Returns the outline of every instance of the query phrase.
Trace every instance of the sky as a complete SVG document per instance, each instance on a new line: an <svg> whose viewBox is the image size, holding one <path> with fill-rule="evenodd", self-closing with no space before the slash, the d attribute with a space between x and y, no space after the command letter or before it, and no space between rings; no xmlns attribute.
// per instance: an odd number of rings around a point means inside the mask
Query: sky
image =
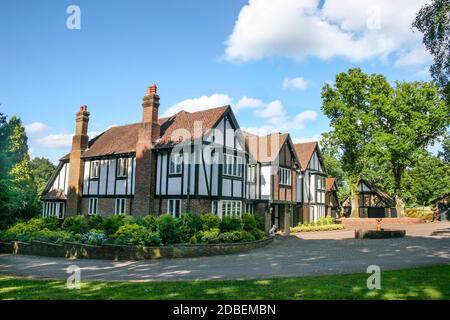
<svg viewBox="0 0 450 320"><path fill-rule="evenodd" d="M164 1L42 0L38 1L0 0L0 113L21 118L26 128L31 157L44 156L55 162L69 151L75 124L75 114L81 105L87 105L90 112L89 132L92 137L112 126L139 122L142 114L141 102L147 87L156 82L161 100L160 117L173 114L182 109L193 111L230 104L241 127L254 133L289 132L295 142L318 140L323 132L329 131L329 120L321 113L321 89L325 83L333 83L336 74L357 66L367 73L383 73L390 82L403 81L430 80L428 69L432 61L421 41L421 33L410 28L416 12L430 0L220 0Z"/></svg>

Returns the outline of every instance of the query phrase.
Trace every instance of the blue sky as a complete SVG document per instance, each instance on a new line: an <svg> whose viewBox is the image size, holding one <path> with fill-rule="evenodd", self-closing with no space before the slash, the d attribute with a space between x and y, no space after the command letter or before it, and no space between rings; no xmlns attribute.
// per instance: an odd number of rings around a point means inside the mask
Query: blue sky
<svg viewBox="0 0 450 320"><path fill-rule="evenodd" d="M111 126L137 122L141 119L141 101L147 86L157 83L161 99L160 116L181 109L195 110L231 103L241 127L260 133L271 131L289 131L295 141L317 139L321 133L328 130L328 120L320 112L321 102L320 93L324 82L333 81L336 74L352 67L360 67L367 73L384 73L390 81L429 80L427 69L431 61L420 42L420 34L411 32L410 26L414 13L428 0L397 0L394 4L387 0L294 0L272 1L266 0L124 1L44 0L40 1L0 0L0 111L10 116L18 115L26 125L32 156L46 156L55 161L69 150L75 114L80 105L87 105L91 115L89 130L93 135ZM81 10L81 30L71 30L66 27L67 7L76 4Z"/></svg>

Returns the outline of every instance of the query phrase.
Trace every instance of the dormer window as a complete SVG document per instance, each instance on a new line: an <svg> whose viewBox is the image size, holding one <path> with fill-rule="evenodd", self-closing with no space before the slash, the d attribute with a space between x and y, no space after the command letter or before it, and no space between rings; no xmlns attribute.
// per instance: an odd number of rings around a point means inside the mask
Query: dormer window
<svg viewBox="0 0 450 320"><path fill-rule="evenodd" d="M91 164L90 177L91 179L95 179L99 178L100 162L101 161L95 160L97 161L92 161Z"/></svg>
<svg viewBox="0 0 450 320"><path fill-rule="evenodd" d="M119 177L126 177L127 175L128 168L127 167L128 162L126 158L119 158L117 161L117 172L116 176Z"/></svg>
<svg viewBox="0 0 450 320"><path fill-rule="evenodd" d="M182 165L183 157L182 152L178 153L171 154L170 158L169 173L170 174L181 174L182 172Z"/></svg>

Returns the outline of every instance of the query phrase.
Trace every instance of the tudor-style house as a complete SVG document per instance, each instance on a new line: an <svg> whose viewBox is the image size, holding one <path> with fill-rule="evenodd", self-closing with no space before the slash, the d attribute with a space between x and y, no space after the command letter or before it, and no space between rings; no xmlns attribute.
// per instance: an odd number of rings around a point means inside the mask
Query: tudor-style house
<svg viewBox="0 0 450 320"><path fill-rule="evenodd" d="M325 202L325 181L327 174L319 147L318 142L308 142L295 144L295 149L301 165L301 173L298 177L297 182L297 200L299 204L296 211L297 215L296 216L297 222L302 223L317 222L320 218L325 217L326 213ZM294 223L296 222L294 218Z"/></svg>
<svg viewBox="0 0 450 320"><path fill-rule="evenodd" d="M42 195L44 217L51 215L61 218L77 214L94 215L132 214L138 216L168 213L178 218L182 212L213 212L220 216L231 215L241 215L244 210L246 172L248 158L245 148L244 138L238 131L239 127L230 107L228 106L190 113L182 111L170 117L158 118L159 102L156 85L152 85L144 97L142 107L142 121L134 124L112 127L89 141L88 132L89 113L86 106L82 106L76 116L76 128L70 153L61 159Z"/></svg>
<svg viewBox="0 0 450 320"><path fill-rule="evenodd" d="M340 205L337 193L338 191L338 187L337 182L335 178L326 178L326 191L325 198L326 212L326 216L329 216L334 218L338 218L338 213L340 206Z"/></svg>
<svg viewBox="0 0 450 320"><path fill-rule="evenodd" d="M285 230L286 225L293 225L292 219L294 210L297 203L297 174L300 170L300 164L291 139L289 134L276 133L263 136L258 136L248 133L243 133L246 137L246 143L249 154L249 161L247 177L246 206L246 211L251 213L268 214L266 223L266 227L274 225L281 230Z"/></svg>

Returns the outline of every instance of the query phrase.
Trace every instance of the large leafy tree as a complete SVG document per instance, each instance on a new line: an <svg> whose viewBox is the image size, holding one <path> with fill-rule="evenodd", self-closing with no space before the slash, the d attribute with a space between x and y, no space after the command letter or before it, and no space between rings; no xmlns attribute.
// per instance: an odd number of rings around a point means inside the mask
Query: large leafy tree
<svg viewBox="0 0 450 320"><path fill-rule="evenodd" d="M432 83L420 82L398 82L394 88L384 84L382 88L376 88L377 93L372 96L371 109L377 120L372 130L372 139L367 149L368 154L373 162L387 167L393 178L397 212L401 215L404 211L405 202L402 193L402 179L405 171L416 163L420 156L426 154L425 149L445 133L445 129L450 123L450 107L441 99L438 89Z"/></svg>
<svg viewBox="0 0 450 320"><path fill-rule="evenodd" d="M429 4L425 5L418 13L413 23L413 27L423 33L423 41L428 51L434 56L434 62L430 69L430 73L437 84L442 88L444 93L447 98L448 103L450 103L450 16L450 0L434 0Z"/></svg>
<svg viewBox="0 0 450 320"><path fill-rule="evenodd" d="M346 73L341 73L337 75L334 85L326 84L322 90L322 109L325 115L330 119L330 123L332 130L329 134L330 139L335 143L339 150L343 170L349 182L351 192L352 216L355 217L359 216L359 201L358 182L367 161L366 154L366 147L371 139L371 130L375 120L370 110L370 97L372 94L372 88L374 84L382 80L379 76L373 75L370 76L364 73L359 69L351 69Z"/></svg>
<svg viewBox="0 0 450 320"><path fill-rule="evenodd" d="M37 157L32 159L30 163L31 168L32 172L37 188L38 195L44 191L45 186L46 186L49 179L56 167L46 158L41 157Z"/></svg>
<svg viewBox="0 0 450 320"><path fill-rule="evenodd" d="M446 132L448 133L444 136L444 138L442 142L442 149L438 154L439 156L444 162L449 163L450 163L450 132Z"/></svg>

